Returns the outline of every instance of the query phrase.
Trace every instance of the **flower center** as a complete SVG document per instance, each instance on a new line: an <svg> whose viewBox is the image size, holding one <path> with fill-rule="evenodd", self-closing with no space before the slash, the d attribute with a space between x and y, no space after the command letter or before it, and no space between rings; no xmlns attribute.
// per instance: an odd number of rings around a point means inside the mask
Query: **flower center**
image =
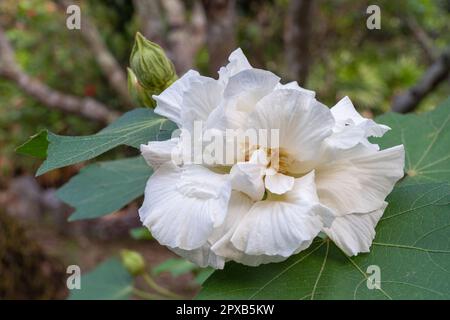
<svg viewBox="0 0 450 320"><path fill-rule="evenodd" d="M268 148L257 145L252 145L245 143L242 148L245 162L251 162L258 163L262 165L265 165L267 169L275 173L277 172L289 175L289 169L291 165L296 159L284 148Z"/></svg>
<svg viewBox="0 0 450 320"><path fill-rule="evenodd" d="M289 166L292 161L290 160L291 158L289 154L286 149L280 148L270 148L272 149L268 149L267 154L269 161L268 167L271 168L280 173L287 174Z"/></svg>

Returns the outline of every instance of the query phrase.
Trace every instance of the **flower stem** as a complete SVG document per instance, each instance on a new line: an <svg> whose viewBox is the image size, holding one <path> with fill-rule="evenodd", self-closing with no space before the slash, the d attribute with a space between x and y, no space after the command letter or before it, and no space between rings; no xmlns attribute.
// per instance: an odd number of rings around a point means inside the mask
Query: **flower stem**
<svg viewBox="0 0 450 320"><path fill-rule="evenodd" d="M174 293L167 289L160 286L153 280L149 274L144 274L143 277L148 286L153 289L157 292L161 294L170 298L177 299L184 299L183 297L175 293Z"/></svg>

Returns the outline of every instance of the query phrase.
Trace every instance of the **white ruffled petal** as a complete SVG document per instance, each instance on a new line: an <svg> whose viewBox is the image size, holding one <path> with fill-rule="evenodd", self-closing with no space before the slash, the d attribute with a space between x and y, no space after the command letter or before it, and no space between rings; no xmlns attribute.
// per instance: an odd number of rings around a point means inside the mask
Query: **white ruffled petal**
<svg viewBox="0 0 450 320"><path fill-rule="evenodd" d="M282 256L278 255L252 255L246 254L236 249L235 254L233 257L233 260L242 264L250 266L258 266L262 264L275 263L281 262L289 258L289 257ZM299 251L299 252L303 250L305 250L304 249L300 250ZM307 248L310 244L306 246Z"/></svg>
<svg viewBox="0 0 450 320"><path fill-rule="evenodd" d="M247 162L242 162L234 165L233 166L230 172L231 181L233 190L241 191L246 194L252 199L256 201L260 200L263 198L265 190L263 179L263 175L265 167L258 164Z"/></svg>
<svg viewBox="0 0 450 320"><path fill-rule="evenodd" d="M315 92L311 90L309 90L299 86L297 81L293 81L286 84L280 84L282 83L277 84L276 88L275 88L276 90L283 89L291 89L296 90L311 96L311 97L315 97Z"/></svg>
<svg viewBox="0 0 450 320"><path fill-rule="evenodd" d="M155 109L155 113L165 117L174 122L180 127L182 126L181 119L181 115L183 96L184 92L188 89L192 80L200 76L198 72L193 70L188 70L181 78L177 80L170 86L159 95L153 95L152 98L158 103Z"/></svg>
<svg viewBox="0 0 450 320"><path fill-rule="evenodd" d="M385 201L380 209L364 214L349 214L338 217L334 220L330 228L324 228L324 231L336 245L348 255L351 256L356 255L361 252L369 252L371 245L376 233L375 228L387 205Z"/></svg>
<svg viewBox="0 0 450 320"><path fill-rule="evenodd" d="M194 263L203 268L209 266L215 269L223 269L225 264L225 259L215 254L211 249L209 242L198 249L188 250L184 250L177 248L168 248L173 252L189 261Z"/></svg>
<svg viewBox="0 0 450 320"><path fill-rule="evenodd" d="M213 110L218 107L221 101L224 88L218 81L207 77L199 76L190 81L189 90L184 93L182 103L183 106L181 110L181 121L184 128L192 132L193 130L194 121L206 121Z"/></svg>
<svg viewBox="0 0 450 320"><path fill-rule="evenodd" d="M341 154L339 158L333 162L327 163L316 169L316 179L317 191L321 203L335 211L337 215L341 215L358 212L359 213L366 213L380 208L383 204L386 197L392 190L395 184L404 174L404 149L403 145L394 147L380 151L375 151L364 147L360 145Z"/></svg>
<svg viewBox="0 0 450 320"><path fill-rule="evenodd" d="M232 129L243 129L247 121L249 113L255 108L256 104L259 100L273 91L280 78L268 71L257 69L248 69L240 72L230 78L224 91L223 95L224 99L220 105L210 115L207 122L207 128L216 128L221 130Z"/></svg>
<svg viewBox="0 0 450 320"><path fill-rule="evenodd" d="M288 258L276 255L272 256L264 255L249 255L237 249L230 240L241 220L246 216L254 202L248 197L241 192L233 191L230 200L229 208L226 219L222 225L215 229L209 240L213 243L211 249L218 257L222 257L227 261L232 260L250 266L257 266L264 263L279 262Z"/></svg>
<svg viewBox="0 0 450 320"><path fill-rule="evenodd" d="M331 135L334 124L334 120L329 109L310 96L295 90L277 90L261 99L249 118L249 128L260 129L279 129L279 146L293 158L299 161L309 161L315 159L319 156L322 142Z"/></svg>
<svg viewBox="0 0 450 320"><path fill-rule="evenodd" d="M280 78L271 72L259 69L250 69L238 73L230 78L224 92L224 99L236 99L236 110L248 112L252 110L260 99L273 91L280 79Z"/></svg>
<svg viewBox="0 0 450 320"><path fill-rule="evenodd" d="M141 143L140 150L142 155L150 167L151 166L155 170L164 163L171 161L177 163L180 159L179 138L173 138L168 140L162 141L151 141L146 145Z"/></svg>
<svg viewBox="0 0 450 320"><path fill-rule="evenodd" d="M233 190L241 191L250 197L253 201L258 201L262 199L265 192L265 188L263 178L269 161L265 150L259 149L253 152L248 162L239 162L231 167L230 174Z"/></svg>
<svg viewBox="0 0 450 320"><path fill-rule="evenodd" d="M315 184L310 174L305 177L296 179L293 190L278 198L256 202L245 217L243 217L230 240L234 247L248 255L258 255L279 256L288 257L294 253L306 249L317 235L320 231L323 225L320 215L323 208L316 202L309 201L315 196L307 193L315 189L311 184Z"/></svg>
<svg viewBox="0 0 450 320"><path fill-rule="evenodd" d="M140 218L144 225L148 227L154 237L162 244L174 248L179 248L185 250L197 249L205 244L213 229L222 223L225 217L231 192L231 185L228 175L217 174L201 166L191 165L180 168L170 163L165 163L149 179L146 186L144 203L139 210Z"/></svg>
<svg viewBox="0 0 450 320"><path fill-rule="evenodd" d="M332 147L343 149L354 147L359 143L362 143L368 146L373 146L372 148L377 149L377 145L373 145L368 142L367 138L372 136L379 137L383 136L390 128L384 125L378 124L373 120L362 117L355 109L350 99L347 96L343 98L333 107L330 110L336 122L335 126L333 129L333 135L327 139L327 143Z"/></svg>
<svg viewBox="0 0 450 320"><path fill-rule="evenodd" d="M216 129L220 130L224 132L228 129L239 129L243 127L247 120L248 112L242 111L237 110L236 105L236 100L230 101L224 101L215 109L211 113L206 123L206 129Z"/></svg>
<svg viewBox="0 0 450 320"><path fill-rule="evenodd" d="M293 254L298 248L305 249L309 246L315 236L319 233L322 226L319 217L308 213L313 207L304 207L284 202L267 200L256 203L245 218L240 223L231 240L234 246L239 250L249 255L278 255L287 257Z"/></svg>
<svg viewBox="0 0 450 320"><path fill-rule="evenodd" d="M228 59L229 63L225 67L221 67L219 71L218 70L219 76L219 81L222 83L227 83L229 78L240 72L248 69L252 69L252 67L248 61L240 47L231 53Z"/></svg>
<svg viewBox="0 0 450 320"><path fill-rule="evenodd" d="M213 230L206 244L197 249L191 250L182 250L178 248L170 248L173 252L202 267L205 267L209 266L215 269L223 269L224 267L225 261L232 260L232 256L236 255L237 250L232 248L231 242L229 240L237 224L240 220L249 210L253 203L251 199L242 193L237 191L232 191L229 202L228 209L224 222Z"/></svg>
<svg viewBox="0 0 450 320"><path fill-rule="evenodd" d="M329 137L326 140L327 145L332 148L343 149L348 149L353 147L365 140L366 136L365 130L359 127L355 126L351 126L351 127L339 130L335 132Z"/></svg>
<svg viewBox="0 0 450 320"><path fill-rule="evenodd" d="M270 169L266 171L266 175L264 180L265 184L265 187L271 192L275 194L281 195L293 189L295 178L276 172L270 172L271 170Z"/></svg>
<svg viewBox="0 0 450 320"><path fill-rule="evenodd" d="M223 223L219 227L215 228L209 240L213 244L212 249L216 254L226 258L230 258L229 254L227 253L229 248L230 240L237 226L242 219L248 212L252 206L254 202L247 196L243 193L238 191L233 190L230 198L227 215Z"/></svg>

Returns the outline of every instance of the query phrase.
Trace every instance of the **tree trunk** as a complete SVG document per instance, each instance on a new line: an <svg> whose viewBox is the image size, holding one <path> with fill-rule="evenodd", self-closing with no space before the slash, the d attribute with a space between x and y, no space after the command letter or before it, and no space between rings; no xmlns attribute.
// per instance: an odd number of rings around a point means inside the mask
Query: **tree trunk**
<svg viewBox="0 0 450 320"><path fill-rule="evenodd" d="M158 0L133 0L133 4L138 18L139 24L139 29L142 34L148 39L158 44L162 47L166 49L166 45L164 41L164 29L162 21L162 12L160 4Z"/></svg>
<svg viewBox="0 0 450 320"><path fill-rule="evenodd" d="M292 80L297 80L300 85L306 85L307 78L309 73L309 67L311 63L311 43L312 23L314 4L314 0L291 0L286 20L284 41L287 66L287 76Z"/></svg>
<svg viewBox="0 0 450 320"><path fill-rule="evenodd" d="M209 70L211 75L215 75L221 66L225 64L230 53L236 48L235 29L235 0L203 0L203 5L205 10L207 21L207 41L209 56Z"/></svg>

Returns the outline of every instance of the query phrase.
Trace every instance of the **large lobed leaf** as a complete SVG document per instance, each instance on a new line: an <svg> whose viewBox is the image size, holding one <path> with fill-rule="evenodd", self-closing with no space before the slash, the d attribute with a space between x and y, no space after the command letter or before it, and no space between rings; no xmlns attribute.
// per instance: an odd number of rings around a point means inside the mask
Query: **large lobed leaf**
<svg viewBox="0 0 450 320"><path fill-rule="evenodd" d="M119 145L126 145L138 148L140 144L153 140L164 140L170 138L170 134L177 126L167 119L157 115L150 109L145 109L141 108L128 112L104 129L94 135L84 136L62 136L54 134L50 132L44 131L34 136L27 142L23 145L19 147L17 151L21 153L40 157L47 156L47 158L37 171L38 176L52 170L87 160L91 159Z"/></svg>
<svg viewBox="0 0 450 320"><path fill-rule="evenodd" d="M113 212L120 209L130 202L143 194L146 182L152 173L152 170L141 156L133 158L104 162L92 164L82 169L79 174L58 190L57 195L64 202L72 206L76 209L69 219L70 221L99 217Z"/></svg>
<svg viewBox="0 0 450 320"><path fill-rule="evenodd" d="M388 132L378 142L383 149L389 147L401 144L405 144L405 166L406 176L403 183L426 183L443 181L450 182L450 98L434 110L423 114L410 114L404 115L393 113L388 113L377 118L377 122L390 126L392 130Z"/></svg>
<svg viewBox="0 0 450 320"><path fill-rule="evenodd" d="M450 188L448 184L422 184L420 185L407 185L396 188L388 198L389 205L377 228L377 234L369 254L361 254L355 257L348 257L328 240L316 240L310 248L282 263L264 265L256 268L249 267L234 263L227 264L225 270L217 271L206 281L198 298L203 299L450 299ZM368 266L379 266L381 273L381 289L369 289L366 284L370 274L366 273Z"/></svg>

